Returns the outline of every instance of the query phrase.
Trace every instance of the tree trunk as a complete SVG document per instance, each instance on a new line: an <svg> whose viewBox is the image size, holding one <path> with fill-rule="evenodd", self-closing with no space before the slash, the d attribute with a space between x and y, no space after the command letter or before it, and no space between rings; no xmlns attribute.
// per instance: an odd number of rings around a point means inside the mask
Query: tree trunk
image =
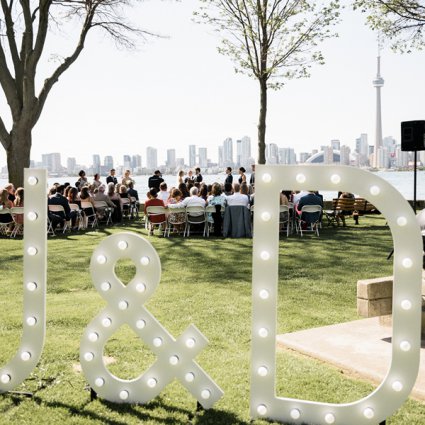
<svg viewBox="0 0 425 425"><path fill-rule="evenodd" d="M266 146L265 140L266 130L267 101L267 79L260 79L260 111L258 125L258 164L265 164L266 162L265 154Z"/></svg>
<svg viewBox="0 0 425 425"><path fill-rule="evenodd" d="M24 168L29 168L30 164L30 156L32 140L31 131L32 130L31 126L23 124L19 125L15 125L11 133L11 142L8 149L6 151L9 182L13 183L15 187L23 187L24 183Z"/></svg>

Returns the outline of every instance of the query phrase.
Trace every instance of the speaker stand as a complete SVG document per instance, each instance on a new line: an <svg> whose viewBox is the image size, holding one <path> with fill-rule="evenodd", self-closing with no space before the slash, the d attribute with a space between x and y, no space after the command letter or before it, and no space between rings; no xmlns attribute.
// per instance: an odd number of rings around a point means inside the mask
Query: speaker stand
<svg viewBox="0 0 425 425"><path fill-rule="evenodd" d="M417 152L415 149L414 154L414 193L413 206L414 212L416 215L416 205L417 187Z"/></svg>

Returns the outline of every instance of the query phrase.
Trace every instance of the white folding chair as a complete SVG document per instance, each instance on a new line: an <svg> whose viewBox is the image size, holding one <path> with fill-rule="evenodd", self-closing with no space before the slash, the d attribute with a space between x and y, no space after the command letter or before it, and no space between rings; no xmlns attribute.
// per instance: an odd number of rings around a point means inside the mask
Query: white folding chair
<svg viewBox="0 0 425 425"><path fill-rule="evenodd" d="M107 201L94 201L94 205L97 215L98 222L104 221L106 225L112 224L112 208L105 202Z"/></svg>
<svg viewBox="0 0 425 425"><path fill-rule="evenodd" d="M84 227L82 211L77 203L71 203L69 204L71 211L76 211L77 217L76 222L78 226L78 230L80 230Z"/></svg>
<svg viewBox="0 0 425 425"><path fill-rule="evenodd" d="M14 223L13 217L11 211L11 209L5 208L4 208L0 210L0 215L6 217L5 222L0 222L0 234L7 235Z"/></svg>
<svg viewBox="0 0 425 425"><path fill-rule="evenodd" d="M146 208L146 212L149 234L149 235L153 235L154 230L156 225L159 228L163 227L163 234L165 238L167 231L167 210L165 207L161 206L149 206ZM163 214L165 218L166 219L159 221L161 222L153 222L151 221L152 217L162 216Z"/></svg>
<svg viewBox="0 0 425 425"><path fill-rule="evenodd" d="M129 198L121 198L122 202L122 207L123 217L128 218L130 218L131 210L131 203Z"/></svg>
<svg viewBox="0 0 425 425"><path fill-rule="evenodd" d="M84 228L87 228L90 224L92 228L98 227L98 222L97 215L92 203L89 201L81 201L81 209L83 210L84 214Z"/></svg>
<svg viewBox="0 0 425 425"><path fill-rule="evenodd" d="M14 221L14 226L12 231L10 237L16 237L16 235L23 235L23 228L24 208L22 207L14 207L11 209L11 213Z"/></svg>
<svg viewBox="0 0 425 425"><path fill-rule="evenodd" d="M60 213L62 214L57 214L64 217L66 216L64 208L62 205L48 205L48 211L54 214L56 213ZM71 229L71 221L69 220L64 219L63 225L61 229L63 233ZM54 233L56 229L53 229Z"/></svg>
<svg viewBox="0 0 425 425"><path fill-rule="evenodd" d="M179 207L173 208L169 206L168 209L168 218L167 223L166 236L169 237L170 235L171 229L176 227L177 226L182 226L183 228L183 235L186 233L184 233L186 222L186 209L183 207Z"/></svg>
<svg viewBox="0 0 425 425"><path fill-rule="evenodd" d="M321 217L322 209L321 205L306 205L302 207L300 216L297 219L296 226L302 237L304 232L315 232L319 237L319 229ZM305 224L306 228L304 230L303 227ZM302 219L303 216L307 218ZM311 220L309 216L309 215L311 215Z"/></svg>
<svg viewBox="0 0 425 425"><path fill-rule="evenodd" d="M130 211L131 217L133 217L137 219L139 215L139 204L136 198L134 197L130 197Z"/></svg>
<svg viewBox="0 0 425 425"><path fill-rule="evenodd" d="M279 232L286 232L286 236L288 237L290 233L291 229L291 222L290 211L288 205L280 205L279 212Z"/></svg>
<svg viewBox="0 0 425 425"><path fill-rule="evenodd" d="M209 238L209 234L212 230L214 226L214 221L212 217L212 214L216 213L217 209L216 210L216 205L208 205L205 207L205 211L207 222L207 235ZM222 205L221 204L220 211L222 215L223 216L225 209L226 208ZM221 228L220 231L221 233Z"/></svg>
<svg viewBox="0 0 425 425"><path fill-rule="evenodd" d="M191 225L197 225L204 224L203 234L204 238L208 231L208 225L205 211L205 207L199 206L186 206L186 221L185 234L187 238L190 234Z"/></svg>

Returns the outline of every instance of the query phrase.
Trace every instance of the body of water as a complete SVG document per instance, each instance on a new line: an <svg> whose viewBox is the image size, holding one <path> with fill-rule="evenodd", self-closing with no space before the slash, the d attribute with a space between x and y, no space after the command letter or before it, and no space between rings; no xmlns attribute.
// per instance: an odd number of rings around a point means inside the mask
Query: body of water
<svg viewBox="0 0 425 425"><path fill-rule="evenodd" d="M392 184L407 200L413 200L413 179L414 181L413 171L380 171L375 174ZM145 200L148 189L148 178L151 176L133 176L135 183L135 189L138 191L140 200ZM425 171L417 171L417 200L425 200ZM224 174L203 174L204 180L207 184L211 184L215 182L224 183L226 175ZM54 182L62 183L69 182L73 186L79 177L75 176L69 177L51 177L47 180L50 187ZM164 175L163 177L169 188L177 186L177 176L173 175ZM337 196L337 192L320 191L320 188L312 188L319 190L323 195L325 200L331 200ZM8 183L6 179L0 179L0 188ZM106 175L101 178L101 182L106 182ZM234 175L234 181L237 181L239 175ZM247 181L249 181L249 174L247 174ZM91 182L90 176L88 181Z"/></svg>

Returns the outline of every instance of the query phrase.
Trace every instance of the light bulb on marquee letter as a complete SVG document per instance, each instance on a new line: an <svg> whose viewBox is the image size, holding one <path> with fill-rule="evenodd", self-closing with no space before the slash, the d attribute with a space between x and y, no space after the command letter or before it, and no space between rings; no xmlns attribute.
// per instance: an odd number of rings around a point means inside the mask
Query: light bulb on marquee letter
<svg viewBox="0 0 425 425"><path fill-rule="evenodd" d="M394 187L375 174L353 167L328 165L291 165L279 166L257 165L256 175L261 177L256 180L255 209L261 212L254 215L252 289L252 300L253 306L252 329L251 390L250 410L252 418L259 417L290 424L296 419L309 424L321 423L352 425L373 425L381 422L393 413L403 403L414 384L418 370L420 345L417 337L420 333L421 304L413 301L420 298L421 290L422 240L415 217L408 203ZM279 234L278 230L279 214L278 196L282 189L300 190L313 189L328 191L341 191L355 193L360 197L370 200L388 221L396 248L394 255L394 273L393 349L390 369L382 384L373 392L364 398L347 404L333 404L291 399L275 395L276 379L276 335L277 283L279 279ZM273 176L268 182L263 181L266 175Z"/></svg>

